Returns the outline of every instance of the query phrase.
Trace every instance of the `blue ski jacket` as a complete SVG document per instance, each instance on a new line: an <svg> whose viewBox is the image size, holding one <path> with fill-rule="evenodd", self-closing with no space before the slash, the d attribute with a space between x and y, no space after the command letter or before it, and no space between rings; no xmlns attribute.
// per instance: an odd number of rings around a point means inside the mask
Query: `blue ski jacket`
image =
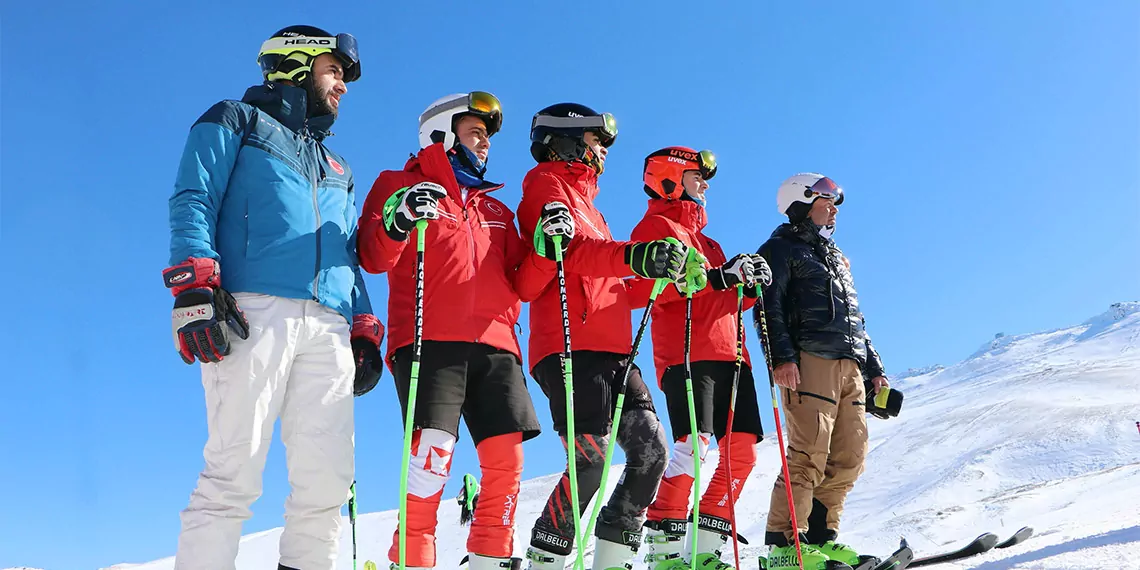
<svg viewBox="0 0 1140 570"><path fill-rule="evenodd" d="M359 266L356 245L357 222L352 171L342 158L322 144L335 118L331 115L307 117L306 93L302 88L279 84L266 84L249 88L241 101L223 100L206 111L190 129L169 203L171 266L192 257L207 257L219 260L223 288L231 292L252 292L288 298L314 300L339 312L351 323L353 315L372 312Z"/></svg>

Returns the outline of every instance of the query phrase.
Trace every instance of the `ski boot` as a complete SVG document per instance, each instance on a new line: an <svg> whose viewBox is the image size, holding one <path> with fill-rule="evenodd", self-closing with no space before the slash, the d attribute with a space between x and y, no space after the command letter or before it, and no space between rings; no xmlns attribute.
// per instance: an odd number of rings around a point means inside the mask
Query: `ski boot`
<svg viewBox="0 0 1140 570"><path fill-rule="evenodd" d="M847 545L830 540L820 545L813 545L826 555L832 560L842 562L852 567L857 567L873 557L860 555Z"/></svg>
<svg viewBox="0 0 1140 570"><path fill-rule="evenodd" d="M647 528L643 541L648 545L647 552L643 559L651 570L670 570L676 568L687 567L682 554L686 545L685 537L688 521L676 519L664 519L660 521L648 521L643 525Z"/></svg>
<svg viewBox="0 0 1140 570"><path fill-rule="evenodd" d="M522 559L515 557L493 557L476 554L469 554L467 559L468 561L467 570L520 570Z"/></svg>
<svg viewBox="0 0 1140 570"><path fill-rule="evenodd" d="M797 561L795 544L786 546L772 546L767 558L760 556L759 561L761 570L799 570L800 566ZM802 561L804 570L852 570L851 566L843 562L832 560L817 547L807 544L801 544Z"/></svg>
<svg viewBox="0 0 1140 570"><path fill-rule="evenodd" d="M527 570L564 570L567 555L554 554L539 548L530 546L525 555L528 562Z"/></svg>
<svg viewBox="0 0 1140 570"><path fill-rule="evenodd" d="M729 520L707 515L701 515L696 533L696 566L708 570L734 570L731 565L721 562L720 557L726 550L726 544L732 530Z"/></svg>
<svg viewBox="0 0 1140 570"><path fill-rule="evenodd" d="M616 543L600 538L596 539L592 570L632 570L632 560L637 552L636 542L632 545Z"/></svg>

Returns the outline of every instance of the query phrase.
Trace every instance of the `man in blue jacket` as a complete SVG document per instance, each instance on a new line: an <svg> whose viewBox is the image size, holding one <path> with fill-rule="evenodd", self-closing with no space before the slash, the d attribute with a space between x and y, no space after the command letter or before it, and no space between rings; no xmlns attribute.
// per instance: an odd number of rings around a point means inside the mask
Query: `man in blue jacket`
<svg viewBox="0 0 1140 570"><path fill-rule="evenodd" d="M281 417L281 437L286 446L291 493L286 502L285 527L280 540L280 570L332 570L337 556L342 507L353 479L353 397L375 387L383 365L378 350L384 331L372 311L358 267L353 175L345 160L323 145L349 83L361 75L355 38L347 34L332 35L312 26L290 26L265 41L258 56L265 83L249 88L242 100L216 103L191 127L170 202L171 265L162 276L174 295L173 332L176 350L187 364L201 360L209 436L204 451L205 465L182 519L175 569L234 569L243 521L252 516L249 507L262 491L262 473L276 418Z"/></svg>

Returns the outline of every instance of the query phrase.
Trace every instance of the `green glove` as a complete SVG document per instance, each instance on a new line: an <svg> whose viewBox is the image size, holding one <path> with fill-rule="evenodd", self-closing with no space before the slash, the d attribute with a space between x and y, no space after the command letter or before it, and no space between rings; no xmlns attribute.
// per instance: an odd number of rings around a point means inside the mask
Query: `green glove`
<svg viewBox="0 0 1140 570"><path fill-rule="evenodd" d="M676 283L679 292L684 295L690 292L695 293L707 286L708 282L706 266L708 262L706 257L704 256L694 248L689 248L685 262L683 275Z"/></svg>

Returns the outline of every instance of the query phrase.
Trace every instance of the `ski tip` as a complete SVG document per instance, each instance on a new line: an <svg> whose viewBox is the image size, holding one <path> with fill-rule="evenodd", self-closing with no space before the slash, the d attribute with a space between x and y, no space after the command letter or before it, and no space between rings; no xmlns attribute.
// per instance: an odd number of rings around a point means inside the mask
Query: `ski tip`
<svg viewBox="0 0 1140 570"><path fill-rule="evenodd" d="M469 562L469 555L464 555L459 564L461 567Z"/></svg>
<svg viewBox="0 0 1140 570"><path fill-rule="evenodd" d="M1024 541L1031 537L1033 535L1034 529L1027 526L1020 529L1003 542L997 544L994 548L1006 548L1011 547Z"/></svg>
<svg viewBox="0 0 1140 570"><path fill-rule="evenodd" d="M364 567L365 570L377 570L377 566L373 561L369 560L365 562Z"/></svg>
<svg viewBox="0 0 1140 570"><path fill-rule="evenodd" d="M986 532L974 540L979 543L984 550L988 550L994 547L1000 541L999 537L995 534Z"/></svg>

